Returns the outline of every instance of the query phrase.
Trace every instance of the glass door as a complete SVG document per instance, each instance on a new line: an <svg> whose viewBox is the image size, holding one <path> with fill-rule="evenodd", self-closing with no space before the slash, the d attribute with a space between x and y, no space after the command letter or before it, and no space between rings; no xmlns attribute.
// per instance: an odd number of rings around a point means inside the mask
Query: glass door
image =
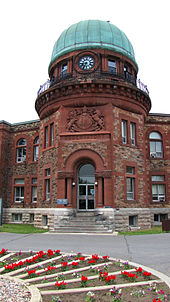
<svg viewBox="0 0 170 302"><path fill-rule="evenodd" d="M95 186L91 184L79 184L78 201L78 209L81 210L92 210L94 209L95 199Z"/></svg>
<svg viewBox="0 0 170 302"><path fill-rule="evenodd" d="M94 167L90 164L86 164L82 166L81 166L79 170L78 177L78 192L77 196L78 206L78 210L94 210L95 206L95 174L94 176L95 171Z"/></svg>

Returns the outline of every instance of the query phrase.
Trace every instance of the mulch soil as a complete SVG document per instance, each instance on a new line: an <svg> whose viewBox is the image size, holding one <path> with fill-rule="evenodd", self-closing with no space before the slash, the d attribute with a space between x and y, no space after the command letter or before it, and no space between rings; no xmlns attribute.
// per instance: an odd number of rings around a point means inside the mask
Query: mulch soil
<svg viewBox="0 0 170 302"><path fill-rule="evenodd" d="M124 302L140 302L138 301L145 302L152 302L155 297L156 299L156 293L150 290L149 290L148 286L142 286L138 287L134 287L122 288L122 292L121 301ZM57 295L57 291L56 290L56 295L49 295L43 296L43 298L42 302L50 302L52 301L52 297L56 297L58 296L62 302L84 302L86 298L87 294L87 292L83 293L63 294ZM101 291L94 291L95 297L94 295L95 300L93 301L97 302L99 301L106 302L111 302L113 297L109 295L109 290L103 290ZM166 294L168 295L167 300L168 301L170 301L170 291L168 286L164 284L159 284L159 288L163 289ZM132 293L138 291L139 293L139 290L144 290L144 296L140 297L139 297L132 295Z"/></svg>

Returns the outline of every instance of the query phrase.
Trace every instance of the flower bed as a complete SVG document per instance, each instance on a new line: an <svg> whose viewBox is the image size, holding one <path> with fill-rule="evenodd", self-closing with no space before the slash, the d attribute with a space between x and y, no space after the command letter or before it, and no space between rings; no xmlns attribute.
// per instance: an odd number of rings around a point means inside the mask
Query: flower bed
<svg viewBox="0 0 170 302"><path fill-rule="evenodd" d="M164 302L169 300L170 294L168 285L156 275L154 275L148 270L141 266L135 266L128 262L111 258L106 255L100 257L98 254L89 255L61 253L60 250L52 250L35 252L23 253L21 251L17 253L8 253L6 249L1 249L0 258L0 272L2 276L16 277L30 285L34 285L40 291L42 298L42 302L57 302L66 301L70 302L93 301L98 301L121 302L125 301Z"/></svg>

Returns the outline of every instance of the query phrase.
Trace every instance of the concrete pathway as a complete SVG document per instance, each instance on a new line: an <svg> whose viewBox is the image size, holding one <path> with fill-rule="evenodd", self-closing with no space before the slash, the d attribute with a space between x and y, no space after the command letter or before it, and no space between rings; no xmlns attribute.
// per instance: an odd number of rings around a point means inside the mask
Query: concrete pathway
<svg viewBox="0 0 170 302"><path fill-rule="evenodd" d="M37 234L22 234L0 233L0 249L5 248L11 251L16 251L21 250L25 251L30 250L47 250L48 248L55 249L59 249L64 252L81 252L89 254L96 253L100 255L108 255L113 257L131 261L148 266L161 272L170 277L170 233L150 235L124 236L103 235L79 234L54 234L49 233Z"/></svg>

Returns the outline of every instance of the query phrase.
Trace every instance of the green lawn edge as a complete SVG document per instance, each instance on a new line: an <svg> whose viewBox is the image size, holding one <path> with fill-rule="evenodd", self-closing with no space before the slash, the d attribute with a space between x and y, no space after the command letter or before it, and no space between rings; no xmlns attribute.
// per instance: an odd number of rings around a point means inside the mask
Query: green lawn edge
<svg viewBox="0 0 170 302"><path fill-rule="evenodd" d="M166 232L162 231L162 226L154 226L150 229L136 230L135 230L123 232L118 232L119 235L140 235L155 234L159 234L164 233Z"/></svg>
<svg viewBox="0 0 170 302"><path fill-rule="evenodd" d="M32 225L28 224L3 224L0 228L0 232L17 233L22 234L39 233L44 233L50 231L47 229L40 228L36 228Z"/></svg>

